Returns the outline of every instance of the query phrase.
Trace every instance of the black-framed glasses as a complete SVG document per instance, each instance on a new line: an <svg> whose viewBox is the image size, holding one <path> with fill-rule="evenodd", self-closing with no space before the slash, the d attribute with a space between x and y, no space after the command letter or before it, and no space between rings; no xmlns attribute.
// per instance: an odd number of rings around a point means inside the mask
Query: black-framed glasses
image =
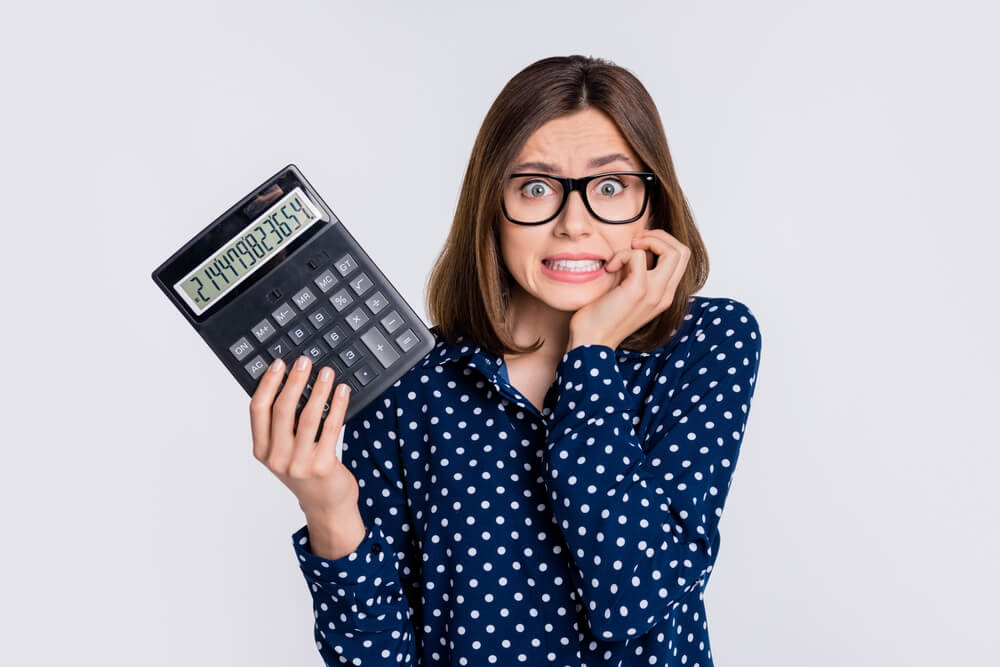
<svg viewBox="0 0 1000 667"><path fill-rule="evenodd" d="M539 225L552 221L563 209L572 191L579 191L587 210L600 221L609 224L626 224L638 220L645 211L652 187L657 183L656 175L650 172L617 171L597 174L579 178L566 178L540 173L517 173L510 176L504 185L501 202L501 207L505 216L510 222L521 225Z"/></svg>

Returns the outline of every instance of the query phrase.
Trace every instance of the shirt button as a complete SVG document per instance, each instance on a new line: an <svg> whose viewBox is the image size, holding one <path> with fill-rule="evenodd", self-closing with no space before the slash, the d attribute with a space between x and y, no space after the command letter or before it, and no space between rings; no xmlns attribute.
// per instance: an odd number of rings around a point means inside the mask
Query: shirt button
<svg viewBox="0 0 1000 667"><path fill-rule="evenodd" d="M380 543L374 543L372 546L372 551L374 554L378 554L381 552L382 548Z"/></svg>

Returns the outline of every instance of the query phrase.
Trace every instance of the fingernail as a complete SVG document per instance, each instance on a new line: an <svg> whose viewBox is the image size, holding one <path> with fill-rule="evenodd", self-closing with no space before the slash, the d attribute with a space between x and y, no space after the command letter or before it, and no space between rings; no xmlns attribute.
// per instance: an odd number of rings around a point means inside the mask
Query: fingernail
<svg viewBox="0 0 1000 667"><path fill-rule="evenodd" d="M308 357L302 355L296 363L296 368L299 370L305 370L307 366L308 362Z"/></svg>
<svg viewBox="0 0 1000 667"><path fill-rule="evenodd" d="M269 370L274 373L278 373L283 369L284 363L282 359L278 358L273 361L271 365Z"/></svg>
<svg viewBox="0 0 1000 667"><path fill-rule="evenodd" d="M338 393L339 391L340 396L345 397L349 394L350 390L349 386L345 384L341 384L338 388Z"/></svg>
<svg viewBox="0 0 1000 667"><path fill-rule="evenodd" d="M319 372L319 380L325 382L330 380L332 373L331 368L325 367Z"/></svg>

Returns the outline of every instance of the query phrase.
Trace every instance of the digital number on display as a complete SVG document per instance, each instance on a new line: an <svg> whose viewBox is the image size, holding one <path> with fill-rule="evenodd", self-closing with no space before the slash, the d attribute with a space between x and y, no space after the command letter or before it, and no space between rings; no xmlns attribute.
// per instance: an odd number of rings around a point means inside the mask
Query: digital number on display
<svg viewBox="0 0 1000 667"><path fill-rule="evenodd" d="M174 285L174 288L197 314L203 313L220 300L226 294L267 262L276 253L322 217L318 209L305 195L300 186L296 187L248 225L202 263Z"/></svg>

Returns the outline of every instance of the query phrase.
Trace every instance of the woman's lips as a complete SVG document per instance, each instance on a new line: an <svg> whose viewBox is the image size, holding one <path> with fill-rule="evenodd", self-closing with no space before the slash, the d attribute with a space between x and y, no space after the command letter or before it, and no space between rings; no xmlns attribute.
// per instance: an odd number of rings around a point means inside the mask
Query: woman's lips
<svg viewBox="0 0 1000 667"><path fill-rule="evenodd" d="M556 270L548 266L545 261L541 262L542 271L546 276L558 281L574 283L587 282L596 279L605 273L603 261L598 268L592 271L562 271Z"/></svg>

